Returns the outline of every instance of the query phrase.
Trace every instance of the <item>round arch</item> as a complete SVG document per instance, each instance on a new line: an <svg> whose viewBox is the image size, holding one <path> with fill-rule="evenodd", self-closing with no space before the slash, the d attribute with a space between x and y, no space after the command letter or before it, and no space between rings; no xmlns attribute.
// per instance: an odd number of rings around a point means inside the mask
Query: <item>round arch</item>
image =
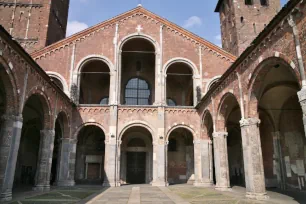
<svg viewBox="0 0 306 204"><path fill-rule="evenodd" d="M75 72L76 73L80 73L85 64L91 61L96 60L101 61L108 65L109 69L110 69L110 73L115 71L114 65L113 64L110 59L102 55L89 55L85 57L80 60L76 67Z"/></svg>
<svg viewBox="0 0 306 204"><path fill-rule="evenodd" d="M42 104L43 112L43 128L46 129L52 129L54 128L54 124L52 122L52 107L49 99L43 88L39 86L40 87L33 87L26 95L25 101L23 105L22 110L23 110L26 103L28 99L32 96L38 96L39 99Z"/></svg>
<svg viewBox="0 0 306 204"><path fill-rule="evenodd" d="M206 94L215 82L218 82L221 77L221 75L220 75L213 77L207 84L205 90L205 92Z"/></svg>
<svg viewBox="0 0 306 204"><path fill-rule="evenodd" d="M119 43L118 42L119 47L118 45L118 50L119 52L122 51L123 45L124 47L124 44L130 40L139 38L144 39L150 42L155 48L155 51L158 55L160 52L160 47L157 41L152 37L148 35L141 33L142 34L137 33L133 33L133 34L128 35L121 39Z"/></svg>
<svg viewBox="0 0 306 204"><path fill-rule="evenodd" d="M190 127L186 125L181 124L177 124L179 125L176 125L172 127L167 131L166 138L165 137L166 141L168 141L171 134L174 130L181 128L186 129L192 134L193 138L193 140L196 140L197 139L196 134L196 133L193 128Z"/></svg>
<svg viewBox="0 0 306 204"><path fill-rule="evenodd" d="M60 120L60 124L63 130L64 130L63 133L63 138L67 138L66 139L70 138L70 122L69 117L67 113L65 111L61 110L57 115L57 121L58 119Z"/></svg>
<svg viewBox="0 0 306 204"><path fill-rule="evenodd" d="M149 131L151 133L152 139L154 142L156 138L156 137L154 133L154 131L152 127L147 123L143 121L135 120L137 121L132 121L124 125L124 127L120 132L118 139L120 141L121 141L124 134L127 130L133 127L142 127Z"/></svg>
<svg viewBox="0 0 306 204"><path fill-rule="evenodd" d="M73 138L71 139L76 139L77 141L78 137L78 136L80 132L84 127L91 126L96 126L100 128L104 133L106 136L106 132L105 129L102 124L95 122L86 122L84 123L77 127L77 128L74 134L73 133Z"/></svg>
<svg viewBox="0 0 306 204"><path fill-rule="evenodd" d="M225 124L227 120L226 111L227 107L225 103L226 100L230 97L232 97L237 104L238 104L240 113L241 113L241 105L240 105L238 100L236 96L232 93L230 92L226 92L222 97L218 106L217 111L216 124L217 122L218 126L217 128L222 128L219 126L223 125L225 129L226 124Z"/></svg>
<svg viewBox="0 0 306 204"><path fill-rule="evenodd" d="M295 69L295 65L294 62L289 60L289 58L282 54L278 53L274 55L276 56L270 56L261 61L256 67L254 71L249 76L250 80L247 87L248 98L247 105L246 114L248 117L252 117L256 116L258 103L259 102L261 97L262 97L262 93L260 93L260 88L262 84L262 79L268 74L271 69L268 68L273 67L277 65L283 65L292 75L295 80L299 85L299 88L301 88L301 84L298 70Z"/></svg>
<svg viewBox="0 0 306 204"><path fill-rule="evenodd" d="M18 89L18 82L14 72L10 69L9 63L2 57L0 56L0 78L3 84L5 93L5 110L6 110L4 114L13 115L11 114L17 115L21 114L19 108L20 108L18 104L19 104ZM8 102L11 101L9 105ZM3 76L2 78L1 76L2 74Z"/></svg>
<svg viewBox="0 0 306 204"><path fill-rule="evenodd" d="M214 123L213 116L210 111L211 110L206 109L204 112L204 113L201 118L201 135L203 131L206 134L208 134L208 130L207 128L209 127L205 126L208 124L205 124L207 118L211 118L210 119L212 123L212 125L211 123L213 130L214 128Z"/></svg>
<svg viewBox="0 0 306 204"><path fill-rule="evenodd" d="M164 73L165 77L166 76L168 68L172 65L176 63L182 63L188 65L191 69L193 73L193 77L195 77L199 76L199 72L197 66L190 60L186 58L176 57L177 58L173 58L169 60L165 63L163 67Z"/></svg>
<svg viewBox="0 0 306 204"><path fill-rule="evenodd" d="M62 84L64 89L63 91L69 96L69 91L67 82L65 78L60 74L56 72L50 71L45 72L51 77L58 79Z"/></svg>

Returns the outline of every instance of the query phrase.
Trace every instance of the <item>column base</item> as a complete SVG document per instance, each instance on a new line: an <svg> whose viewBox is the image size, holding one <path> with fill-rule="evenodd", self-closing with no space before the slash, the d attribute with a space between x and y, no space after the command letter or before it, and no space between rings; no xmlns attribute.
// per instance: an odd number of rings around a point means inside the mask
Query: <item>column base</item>
<svg viewBox="0 0 306 204"><path fill-rule="evenodd" d="M154 181L150 184L153 186L158 187L165 187L169 186L169 183L168 182L160 181Z"/></svg>
<svg viewBox="0 0 306 204"><path fill-rule="evenodd" d="M231 187L227 186L217 186L216 185L215 190L222 191L232 191Z"/></svg>
<svg viewBox="0 0 306 204"><path fill-rule="evenodd" d="M75 186L75 181L73 180L61 180L56 182L56 186L63 187L70 187Z"/></svg>
<svg viewBox="0 0 306 204"><path fill-rule="evenodd" d="M247 192L246 194L246 198L250 199L261 200L265 200L269 199L269 196L265 193L255 193Z"/></svg>
<svg viewBox="0 0 306 204"><path fill-rule="evenodd" d="M33 187L33 190L36 191L50 191L50 185L35 185L37 186Z"/></svg>
<svg viewBox="0 0 306 204"><path fill-rule="evenodd" d="M116 183L114 182L103 182L102 186L105 187L116 187Z"/></svg>
<svg viewBox="0 0 306 204"><path fill-rule="evenodd" d="M194 186L199 187L212 187L215 185L213 183L209 182L199 182L195 181L193 184Z"/></svg>
<svg viewBox="0 0 306 204"><path fill-rule="evenodd" d="M8 192L4 192L0 194L0 202L11 201L12 199L12 191L6 191Z"/></svg>

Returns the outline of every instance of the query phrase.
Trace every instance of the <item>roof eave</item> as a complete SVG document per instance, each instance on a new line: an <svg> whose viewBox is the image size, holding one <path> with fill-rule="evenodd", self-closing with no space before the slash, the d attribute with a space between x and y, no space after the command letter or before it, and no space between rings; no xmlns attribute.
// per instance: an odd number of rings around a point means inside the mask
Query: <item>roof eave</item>
<svg viewBox="0 0 306 204"><path fill-rule="evenodd" d="M220 10L220 8L222 4L223 0L218 0L217 7L216 5L215 12L219 12Z"/></svg>

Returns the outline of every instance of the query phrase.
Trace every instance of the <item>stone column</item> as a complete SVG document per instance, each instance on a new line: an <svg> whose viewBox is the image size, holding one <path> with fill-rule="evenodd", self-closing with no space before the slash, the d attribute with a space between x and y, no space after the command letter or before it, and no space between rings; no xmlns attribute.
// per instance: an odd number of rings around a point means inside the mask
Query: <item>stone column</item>
<svg viewBox="0 0 306 204"><path fill-rule="evenodd" d="M194 147L192 146L186 146L186 164L187 170L186 174L187 178L187 183L189 184L193 184L195 179L194 176L195 167L194 158Z"/></svg>
<svg viewBox="0 0 306 204"><path fill-rule="evenodd" d="M195 186L204 187L211 187L213 184L211 176L211 172L212 170L211 166L212 164L210 152L210 140L197 140L195 141L194 142L194 153L195 173L195 180L194 184Z"/></svg>
<svg viewBox="0 0 306 204"><path fill-rule="evenodd" d="M152 186L166 186L168 185L166 181L166 162L165 157L166 159L166 145L164 144L154 144L153 147L153 179Z"/></svg>
<svg viewBox="0 0 306 204"><path fill-rule="evenodd" d="M75 185L74 176L75 157L76 143L70 141L72 140L68 138L63 138L61 142L61 149L59 166L58 170L57 181L57 186L65 186L63 187L69 186L73 186ZM69 175L73 172L72 176ZM74 154L74 158L70 158L73 157Z"/></svg>
<svg viewBox="0 0 306 204"><path fill-rule="evenodd" d="M52 162L53 151L54 145L55 131L53 130L41 130L40 133L41 134L40 141L39 153L38 157L37 168L35 178L35 185L34 190L42 191L46 191L50 190L50 178Z"/></svg>
<svg viewBox="0 0 306 204"><path fill-rule="evenodd" d="M297 93L298 95L299 101L302 109L303 115L304 132L306 138L306 88L304 88L302 89Z"/></svg>
<svg viewBox="0 0 306 204"><path fill-rule="evenodd" d="M227 143L227 139L228 133L226 132L215 132L213 133L214 151L215 162L216 184L216 190L224 191L228 191L232 188L230 188L229 169L228 158Z"/></svg>
<svg viewBox="0 0 306 204"><path fill-rule="evenodd" d="M2 123L0 133L0 202L12 200L12 190L14 179L17 159L20 142L22 127L23 123L22 122L22 117L18 116L6 116L1 117Z"/></svg>
<svg viewBox="0 0 306 204"><path fill-rule="evenodd" d="M261 144L260 137L259 126L260 120L257 118L249 118L247 119L243 119L240 121L242 140L243 153L244 161L245 176L246 188L246 197L254 199L267 199L268 197L266 193L264 172L263 163Z"/></svg>

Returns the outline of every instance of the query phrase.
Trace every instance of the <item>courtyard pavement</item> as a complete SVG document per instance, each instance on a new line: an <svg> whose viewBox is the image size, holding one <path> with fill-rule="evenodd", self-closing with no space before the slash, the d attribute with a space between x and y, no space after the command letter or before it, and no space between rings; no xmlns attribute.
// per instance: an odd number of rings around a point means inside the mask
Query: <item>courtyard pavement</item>
<svg viewBox="0 0 306 204"><path fill-rule="evenodd" d="M265 204L269 203L276 204L306 204L306 192L298 191L282 191L274 189L273 191L268 191L269 200L263 201L249 200L245 198L245 188L239 187L233 187L230 192L223 192L217 191L213 188L200 188L185 184L183 185L175 185L167 187L153 187L149 185L128 185L116 188L104 188L100 186L77 186L70 188L58 188L54 187L50 192L39 192L31 191L31 189L24 189L19 192L15 192L13 201L7 203L12 204L86 204L157 204Z"/></svg>
<svg viewBox="0 0 306 204"><path fill-rule="evenodd" d="M189 185L177 185L166 187L153 187L149 185L129 185L127 186L123 186L119 188L110 188L88 202L86 204L158 204L265 204L269 203L282 204L306 204L306 192L291 191L281 192L276 192L268 191L269 200L264 201L249 200L245 198L245 188L239 187L233 187L230 192L223 192L217 191L212 188L200 188Z"/></svg>

